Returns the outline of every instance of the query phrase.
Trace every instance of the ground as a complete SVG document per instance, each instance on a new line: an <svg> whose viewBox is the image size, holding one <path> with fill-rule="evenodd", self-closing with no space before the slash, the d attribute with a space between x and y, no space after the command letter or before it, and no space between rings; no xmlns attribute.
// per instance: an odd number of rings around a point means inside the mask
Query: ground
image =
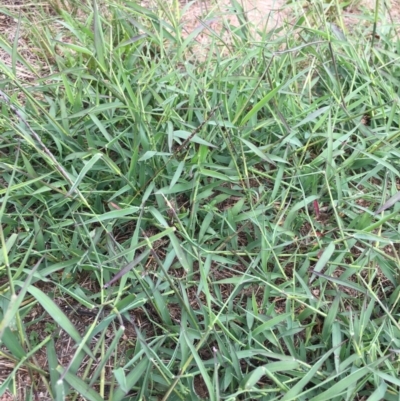
<svg viewBox="0 0 400 401"><path fill-rule="evenodd" d="M181 15L183 23L183 31L189 33L203 24L211 29L216 29L219 25L222 18L229 18L234 26L238 22L233 15L229 16L229 0L181 2ZM260 29L264 27L271 29L281 26L286 21L291 22L291 4L283 0L242 0L243 7L247 18ZM19 11L30 14L34 14L34 8L31 2L20 0L4 0L2 4L4 10L10 13L0 12L0 33L11 45L14 43L17 30L18 20L10 15L17 15ZM358 17L366 10L373 10L375 5L373 0L351 1L344 11L343 18L348 30L352 30L354 26L360 22ZM34 65L40 65L40 61L35 54L34 49L30 47L28 40L29 34L23 27L19 33L19 51ZM400 19L400 0L384 1L384 6L393 22ZM28 80L34 78L34 73L18 65L17 75ZM11 67L11 55L0 46L0 61ZM207 44L207 35L201 33L197 39L201 47ZM143 0L144 5L151 8L155 6L155 0ZM296 2L296 6L310 7L312 3L305 2ZM214 10L220 10L215 13L218 17L206 18Z"/></svg>

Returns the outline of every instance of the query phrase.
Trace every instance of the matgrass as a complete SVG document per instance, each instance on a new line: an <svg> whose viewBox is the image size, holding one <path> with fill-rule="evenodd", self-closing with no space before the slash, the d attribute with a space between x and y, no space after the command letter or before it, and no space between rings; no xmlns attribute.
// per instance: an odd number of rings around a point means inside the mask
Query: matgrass
<svg viewBox="0 0 400 401"><path fill-rule="evenodd" d="M34 67L21 53L17 39L12 43L3 38L0 45L11 56L12 64L0 63L2 112L0 145L1 193L1 358L9 368L0 387L0 394L21 395L21 380L33 383L24 393L25 399L146 400L399 400L400 334L399 315L399 207L395 201L376 211L399 190L399 121L400 45L395 26L388 24L379 10L351 33L343 31L342 15L325 14L326 5L293 10L292 23L265 32L252 25L237 0L232 0L229 12L237 14L237 23L225 21L216 29L201 23L193 33L182 33L178 4L163 5L153 10L128 1L110 1L98 3L56 3L47 9L38 2L34 22L30 14L16 16L22 29L30 29L30 43L42 65ZM17 75L21 65L38 77L27 82ZM208 47L200 49L196 37L201 32L209 35Z"/></svg>

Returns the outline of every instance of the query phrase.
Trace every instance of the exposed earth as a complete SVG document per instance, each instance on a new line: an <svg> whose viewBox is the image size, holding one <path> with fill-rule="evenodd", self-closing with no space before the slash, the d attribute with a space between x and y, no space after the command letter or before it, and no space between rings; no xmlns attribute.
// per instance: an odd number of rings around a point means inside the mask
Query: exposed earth
<svg viewBox="0 0 400 401"><path fill-rule="evenodd" d="M238 19L234 14L230 0L195 0L190 2L180 0L182 30L187 35L197 28L204 27L196 38L200 47L206 48L210 35L219 31L223 22L229 21L232 26L239 26ZM244 12L243 17L259 31L265 30L269 31L281 27L286 23L293 24L296 19L294 15L306 14L308 9L315 6L313 1L257 0L241 0L237 3L242 5ZM18 20L10 15L18 16L18 12L35 17L35 6L26 0L3 0L0 12L0 33L12 46L15 40ZM370 26L373 20L373 12L376 2L372 0L360 0L358 1L350 1L343 11L342 27L349 31L361 28ZM400 23L400 0L386 0L380 3L380 24L378 29L385 29L386 24ZM40 62L33 47L29 45L29 34L22 25L19 34L19 52L40 72ZM17 76L23 80L31 80L36 75L17 63ZM0 45L0 61L10 68L12 64L10 54ZM155 9L157 0L142 0L142 6ZM170 0L164 4L170 8L176 0ZM326 7L331 7L333 13L338 14L333 10L335 6L326 1ZM66 0L62 3L66 5L74 2Z"/></svg>

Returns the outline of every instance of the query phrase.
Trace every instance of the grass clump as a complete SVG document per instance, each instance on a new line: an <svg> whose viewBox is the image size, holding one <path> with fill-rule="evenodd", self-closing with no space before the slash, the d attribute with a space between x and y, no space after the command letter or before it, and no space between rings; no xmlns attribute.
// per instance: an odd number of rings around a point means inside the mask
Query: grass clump
<svg viewBox="0 0 400 401"><path fill-rule="evenodd" d="M398 190L399 87L398 46L394 29L381 29L379 40L366 35L349 35L327 21L317 27L308 26L309 15L299 15L295 22L274 30L259 30L247 20L242 6L233 0L230 6L239 22L224 20L217 29L204 23L191 33L182 30L176 9L165 6L153 10L128 1L86 4L72 17L60 4L51 11L38 9L30 40L43 65L38 72L20 52L17 42L2 46L12 59L12 64L1 63L2 126L0 167L2 172L1 230L2 358L12 366L0 390L16 393L20 377L29 376L33 385L26 396L46 393L50 399L175 400L199 399L310 400L397 399L399 394L398 253L398 206L375 215L375 211ZM17 76L17 66L28 67L39 76L28 82ZM207 49L198 45L199 34L209 34ZM19 23L26 28L31 20L23 15Z"/></svg>

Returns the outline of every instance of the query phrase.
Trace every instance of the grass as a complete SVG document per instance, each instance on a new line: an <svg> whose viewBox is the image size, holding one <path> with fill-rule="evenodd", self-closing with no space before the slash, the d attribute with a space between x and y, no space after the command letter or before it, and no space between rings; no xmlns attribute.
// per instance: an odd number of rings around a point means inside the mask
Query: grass
<svg viewBox="0 0 400 401"><path fill-rule="evenodd" d="M306 11L293 4L292 22L270 31L255 28L236 0L230 1L230 12L235 11L238 24L225 18L218 29L199 23L196 31L187 35L182 29L176 4L145 9L133 2L110 0L106 2L56 2L51 9L38 2L34 15L25 13L15 16L40 64L33 65L17 43L2 37L0 45L13 62L0 64L2 105L0 147L1 191L1 360L9 368L0 387L0 394L19 394L21 382L32 382L24 397L60 400L267 400L397 400L400 394L399 255L399 205L384 203L399 191L399 123L400 43L394 26L387 23L379 4L372 16L366 15L351 33L343 31L343 15L330 13L341 5L320 3ZM198 45L199 33L208 34L208 47ZM21 67L36 77L27 81L19 73Z"/></svg>

